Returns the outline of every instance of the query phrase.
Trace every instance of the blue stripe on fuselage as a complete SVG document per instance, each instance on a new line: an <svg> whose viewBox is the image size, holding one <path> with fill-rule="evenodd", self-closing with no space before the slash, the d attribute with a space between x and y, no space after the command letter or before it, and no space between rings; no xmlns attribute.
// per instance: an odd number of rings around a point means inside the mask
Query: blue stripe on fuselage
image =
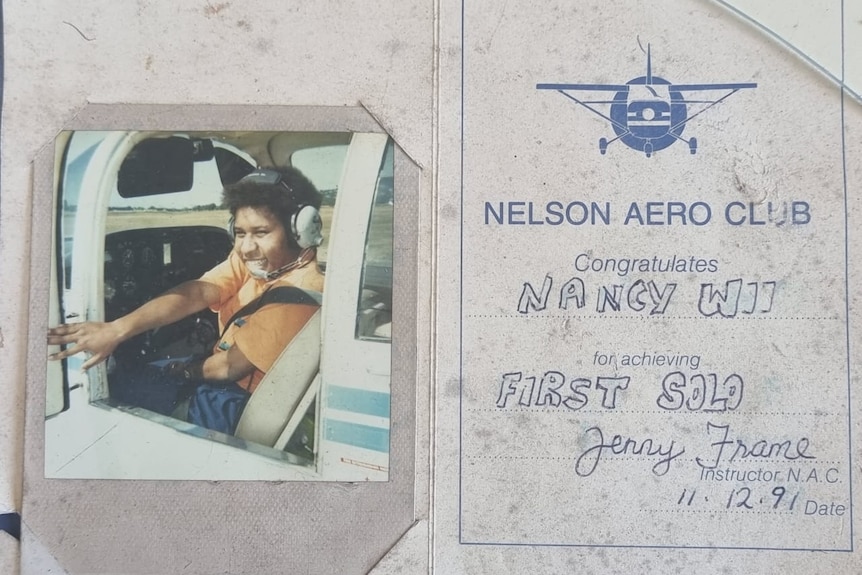
<svg viewBox="0 0 862 575"><path fill-rule="evenodd" d="M330 385L327 389L326 404L328 408L381 417L390 418L390 394L340 386Z"/></svg>

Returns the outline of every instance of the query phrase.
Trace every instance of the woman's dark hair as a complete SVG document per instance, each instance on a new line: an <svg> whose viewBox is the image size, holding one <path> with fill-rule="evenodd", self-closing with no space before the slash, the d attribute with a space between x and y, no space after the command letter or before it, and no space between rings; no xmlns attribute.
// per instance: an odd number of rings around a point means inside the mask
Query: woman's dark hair
<svg viewBox="0 0 862 575"><path fill-rule="evenodd" d="M229 210L232 219L235 218L237 210L244 207L265 208L281 222L293 242L291 232L291 218L301 206L310 205L319 210L321 204L322 196L308 178L294 167L260 170L252 173L235 183L225 186L223 192L223 205Z"/></svg>

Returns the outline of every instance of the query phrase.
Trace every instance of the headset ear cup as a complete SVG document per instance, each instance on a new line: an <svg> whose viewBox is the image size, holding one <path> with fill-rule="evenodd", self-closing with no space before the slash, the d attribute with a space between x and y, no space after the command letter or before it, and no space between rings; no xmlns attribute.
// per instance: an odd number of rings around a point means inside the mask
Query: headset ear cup
<svg viewBox="0 0 862 575"><path fill-rule="evenodd" d="M308 205L300 207L298 211L291 218L291 233L298 246L303 249L319 246L323 242L322 229L322 220L319 212L314 206Z"/></svg>

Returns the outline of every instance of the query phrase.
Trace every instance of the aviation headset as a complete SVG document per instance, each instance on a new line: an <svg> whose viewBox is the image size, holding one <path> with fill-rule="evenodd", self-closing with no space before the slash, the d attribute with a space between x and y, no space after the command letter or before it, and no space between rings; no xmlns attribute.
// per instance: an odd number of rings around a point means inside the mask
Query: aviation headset
<svg viewBox="0 0 862 575"><path fill-rule="evenodd" d="M290 217L289 226L289 232L296 243L301 249L315 248L323 242L322 229L322 220L318 209L310 204L300 204ZM258 169L240 179L239 183L245 182L263 185L282 185L294 199L296 195L295 190L285 182L282 174L276 170L264 169ZM235 217L231 216L228 224L228 228L231 238L235 238Z"/></svg>

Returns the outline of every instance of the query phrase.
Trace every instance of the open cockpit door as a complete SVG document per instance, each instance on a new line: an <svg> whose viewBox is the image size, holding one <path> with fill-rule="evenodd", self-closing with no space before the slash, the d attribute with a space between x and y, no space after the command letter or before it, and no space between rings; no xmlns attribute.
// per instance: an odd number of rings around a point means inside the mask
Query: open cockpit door
<svg viewBox="0 0 862 575"><path fill-rule="evenodd" d="M99 256L102 242L94 243L93 228L104 222L91 196L104 167L100 162L105 162L121 137L107 138L105 132L62 132L55 142L53 224L54 238L51 259L49 325L79 321L86 316L86 306L82 297L88 286L87 278L91 270L100 268L103 259ZM76 356L61 362L49 361L47 367L46 418L71 408L70 390L85 388L86 376L78 372L83 360ZM59 346L50 346L49 353L59 351ZM91 193L83 193L89 189Z"/></svg>
<svg viewBox="0 0 862 575"><path fill-rule="evenodd" d="M48 362L47 371L47 380L45 416L50 417L68 409L69 402L68 393L68 381L64 369L64 362ZM52 251L52 270L50 276L50 292L49 325L57 325L61 316L58 287L56 265L57 260L56 251ZM50 354L59 351L59 346L52 346L49 350Z"/></svg>
<svg viewBox="0 0 862 575"><path fill-rule="evenodd" d="M61 204L58 200L58 194L54 194L54 200L52 212L54 220L52 228L55 232L53 248L51 252L51 266L49 280L49 325L59 325L62 315L58 276L62 274L62 269L57 266L62 260L63 237L60 225L57 225L57 220L62 217ZM68 389L68 380L64 371L64 362L49 362L47 366L47 384L46 393L45 416L50 417L68 409L69 402ZM64 134L57 139L55 153L54 185L56 189L59 184L62 171L66 148L69 141L69 134ZM48 352L53 353L59 351L59 346L51 346ZM61 170L55 167L61 165Z"/></svg>

